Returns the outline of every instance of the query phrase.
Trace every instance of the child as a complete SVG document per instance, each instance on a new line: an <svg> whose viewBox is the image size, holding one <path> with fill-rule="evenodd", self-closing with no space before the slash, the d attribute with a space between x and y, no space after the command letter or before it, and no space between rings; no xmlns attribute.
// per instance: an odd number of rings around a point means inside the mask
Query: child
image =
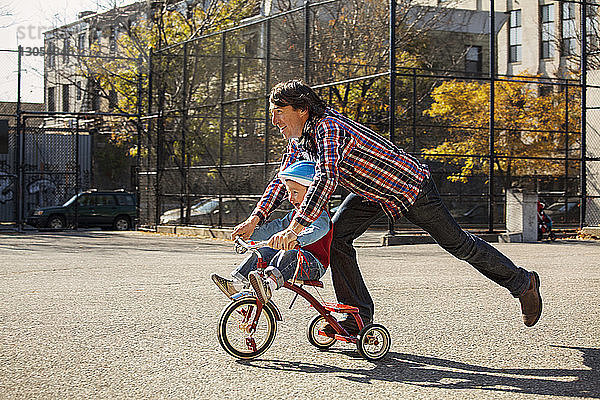
<svg viewBox="0 0 600 400"><path fill-rule="evenodd" d="M226 279L215 274L211 277L220 290L230 297L239 291L235 287L252 285L260 301L266 303L270 299L272 291L282 287L285 281L293 278L298 262L298 249L288 250L278 250L267 247L258 250L263 258L269 265L265 270L265 280L256 271L257 257L253 254L232 272L233 280ZM297 277L301 280L318 280L323 276L329 263L332 229L330 217L327 211L323 211L320 217L298 235L297 240L305 259ZM299 208L315 175L315 163L310 161L299 161L283 169L278 175L287 188L289 201L295 209ZM296 211L292 211L284 217L268 222L256 229L250 239L256 241L267 240L272 236L288 227Z"/></svg>

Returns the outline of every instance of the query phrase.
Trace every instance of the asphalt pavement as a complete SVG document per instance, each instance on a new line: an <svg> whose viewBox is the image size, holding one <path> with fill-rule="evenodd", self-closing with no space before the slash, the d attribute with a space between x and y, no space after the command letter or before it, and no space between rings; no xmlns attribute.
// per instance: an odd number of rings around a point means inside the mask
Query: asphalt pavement
<svg viewBox="0 0 600 400"><path fill-rule="evenodd" d="M315 313L301 298L288 310L293 294L281 289L272 298L284 314L274 344L260 359L244 362L233 359L219 345L216 335L219 314L228 301L208 277L214 272L226 275L244 256L234 253L229 242L135 232L117 233L88 231L65 233L0 233L0 399L459 399L600 399L600 242L569 240L531 244L493 244L518 264L539 272L545 310L536 327L526 328L522 323L517 299L466 264L432 244L380 247L377 240L363 239L358 252L362 271L376 304L375 320L388 328L392 338L391 352L379 363L362 360L351 344L336 344L330 351L320 352L307 342L305 329ZM320 295L334 301L329 272Z"/></svg>

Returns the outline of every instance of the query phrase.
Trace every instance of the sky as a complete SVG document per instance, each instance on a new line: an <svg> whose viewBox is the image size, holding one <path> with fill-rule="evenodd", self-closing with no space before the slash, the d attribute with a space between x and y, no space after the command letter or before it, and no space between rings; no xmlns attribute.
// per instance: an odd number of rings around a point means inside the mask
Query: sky
<svg viewBox="0 0 600 400"><path fill-rule="evenodd" d="M121 5L134 2L125 0L0 0L0 10L8 9L13 15L7 16L0 16L0 101L16 101L17 95L17 55L13 52L6 52L1 50L16 50L19 45L23 46L25 52L22 58L22 102L43 102L43 57L39 55L39 51L43 44L43 31L75 21L80 11L101 11L111 8L114 4Z"/></svg>

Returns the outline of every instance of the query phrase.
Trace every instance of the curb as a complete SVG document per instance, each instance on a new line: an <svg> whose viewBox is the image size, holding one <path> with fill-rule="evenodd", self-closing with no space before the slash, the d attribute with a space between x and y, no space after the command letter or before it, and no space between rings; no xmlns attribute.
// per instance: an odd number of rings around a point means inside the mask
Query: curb
<svg viewBox="0 0 600 400"><path fill-rule="evenodd" d="M581 234L586 235L597 237L600 237L600 226L595 226L591 227L583 227L580 232Z"/></svg>
<svg viewBox="0 0 600 400"><path fill-rule="evenodd" d="M384 246L405 245L420 244L435 244L436 242L432 237L427 234L397 234L393 235L387 234L381 238L381 245ZM499 238L501 235L501 233L489 233L475 234L474 235L479 237L487 242L491 242L495 243L499 242Z"/></svg>
<svg viewBox="0 0 600 400"><path fill-rule="evenodd" d="M157 233L191 236L196 236L200 238L208 238L215 239L230 240L233 229L229 228L195 227L187 226L159 225L156 230ZM376 237L372 237L380 233L377 231L371 231L371 238L365 237L362 241L383 246L407 245L416 244L436 244L435 240L426 233L403 233L391 235L380 232L382 236ZM488 242L499 242L499 237L502 233L482 233L476 235Z"/></svg>
<svg viewBox="0 0 600 400"><path fill-rule="evenodd" d="M157 233L170 234L182 235L191 236L197 236L202 238L206 238L230 240L233 229L222 228L202 227L179 226L159 225L156 230Z"/></svg>

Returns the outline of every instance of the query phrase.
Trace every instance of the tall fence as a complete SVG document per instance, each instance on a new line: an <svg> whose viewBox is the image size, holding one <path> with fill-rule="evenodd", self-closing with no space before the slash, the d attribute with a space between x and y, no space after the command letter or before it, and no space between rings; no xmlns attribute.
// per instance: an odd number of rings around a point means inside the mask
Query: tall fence
<svg viewBox="0 0 600 400"><path fill-rule="evenodd" d="M503 13L472 11L468 21L457 23L454 10L411 6L406 2L390 1L388 6L372 2L314 1L243 22L236 27L159 49L151 56L147 134L142 136L143 155L140 167L141 222L152 226L160 223L232 225L246 218L276 170L286 143L270 123L268 93L276 83L290 79L304 79L332 106L386 137L400 147L428 163L437 186L458 221L472 227L483 227L491 231L504 225L504 189L517 186L538 193L540 200L553 207L555 222L573 225L600 223L597 186L590 187L589 175L597 175L598 145L589 141L597 140L598 114L598 77L588 65L590 57L597 58L596 48L582 40L584 51L564 79L498 73L498 37L494 28L509 23ZM598 8L578 1L581 21L588 21L589 8ZM340 187L332 199L333 208L346 193ZM583 39L589 26L585 22L580 25ZM443 110L450 106L455 107L451 113ZM582 130L582 117L588 119ZM478 20L482 26L470 26Z"/></svg>
<svg viewBox="0 0 600 400"><path fill-rule="evenodd" d="M158 49L151 56L147 132L140 143L143 156L140 162L141 223L152 226L161 223L227 225L238 223L248 215L276 170L286 143L270 122L268 95L275 83L298 78L310 84L330 105L396 143L400 147L428 163L434 180L459 223L492 231L504 227L505 188L518 187L537 193L541 201L552 206L554 222L573 226L600 223L598 181L589 179L590 175L598 176L599 76L591 68L590 57L597 64L597 44L585 43L592 8L596 16L598 6L578 1L569 2L579 5L583 52L562 69L574 69L564 79L499 73L498 43L500 26L511 23L504 12L470 11L462 22L454 10L411 6L409 2L329 1L305 2L297 8L271 11L271 15L245 20L236 27ZM331 201L333 208L347 192L339 187ZM395 227L403 227L403 219ZM495 11L492 0L489 9Z"/></svg>
<svg viewBox="0 0 600 400"><path fill-rule="evenodd" d="M139 113L129 113L116 110L107 110L108 99L93 90L95 81L100 72L93 64L118 58L72 52L68 49L36 49L35 54L21 47L17 50L0 50L0 69L13 72L3 83L3 95L10 94L8 101L0 102L0 222L17 224L21 228L28 216L37 208L62 204L79 192L90 189L125 189L137 192L136 159L127 155L129 148L115 145L115 137L128 131L133 143L139 134ZM27 97L25 90L40 90L43 101L25 101ZM136 65L140 60L120 58ZM137 98L142 98L138 89Z"/></svg>

